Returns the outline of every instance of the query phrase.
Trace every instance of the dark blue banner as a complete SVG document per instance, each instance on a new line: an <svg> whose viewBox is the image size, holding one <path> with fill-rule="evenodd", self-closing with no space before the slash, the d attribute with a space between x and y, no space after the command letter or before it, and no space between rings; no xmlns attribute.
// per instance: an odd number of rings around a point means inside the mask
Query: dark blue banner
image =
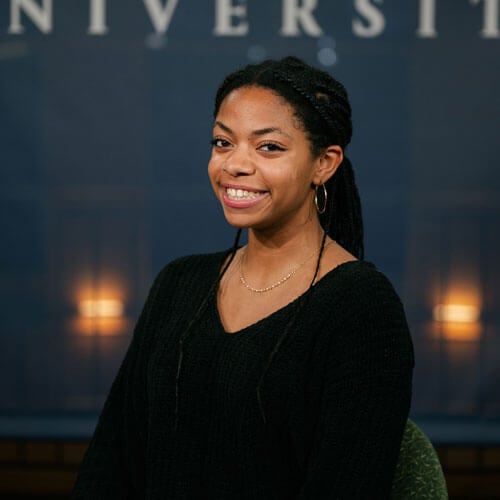
<svg viewBox="0 0 500 500"><path fill-rule="evenodd" d="M311 0L0 0L0 356L0 414L77 414L98 412L129 341L132 329L155 273L175 256L221 249L231 246L234 230L227 225L209 185L206 170L209 156L214 92L227 72L251 62L293 54L334 74L349 90L354 114L354 136L347 151L356 172L363 203L366 232L366 257L390 277L405 303L414 338L417 359L413 414L417 417L447 417L497 420L500 416L499 371L500 231L499 117L500 113L500 0L357 0L343 1Z"/></svg>

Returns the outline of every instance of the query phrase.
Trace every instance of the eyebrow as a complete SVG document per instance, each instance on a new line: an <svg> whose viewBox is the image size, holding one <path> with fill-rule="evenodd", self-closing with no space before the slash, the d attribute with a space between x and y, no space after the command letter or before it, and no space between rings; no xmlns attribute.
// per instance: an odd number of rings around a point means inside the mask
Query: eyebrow
<svg viewBox="0 0 500 500"><path fill-rule="evenodd" d="M265 127L267 128L260 129L253 131L251 135L256 136L262 136L271 133L278 133L286 136L291 138L291 136L278 127ZM231 128L219 121L215 121L215 125L219 126L221 129L230 134L234 134Z"/></svg>

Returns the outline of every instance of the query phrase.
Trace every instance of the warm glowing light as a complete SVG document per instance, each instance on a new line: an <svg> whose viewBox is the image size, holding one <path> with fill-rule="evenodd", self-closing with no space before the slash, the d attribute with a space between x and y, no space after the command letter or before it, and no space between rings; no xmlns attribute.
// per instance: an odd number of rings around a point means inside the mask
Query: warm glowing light
<svg viewBox="0 0 500 500"><path fill-rule="evenodd" d="M451 322L443 322L439 323L437 321L435 324L440 326L441 335L448 341L461 342L478 342L482 333L482 326L480 322L467 323Z"/></svg>
<svg viewBox="0 0 500 500"><path fill-rule="evenodd" d="M130 320L126 316L118 317L89 317L77 316L68 321L68 330L80 336L105 336L124 335L130 333L133 327L133 325Z"/></svg>
<svg viewBox="0 0 500 500"><path fill-rule="evenodd" d="M435 321L451 323L449 322L458 323L474 323L479 320L480 312L478 307L473 305L445 304L441 304L434 307L433 312L433 316Z"/></svg>
<svg viewBox="0 0 500 500"><path fill-rule="evenodd" d="M82 300L78 305L78 309L80 316L87 318L115 318L123 316L124 312L124 303L118 300L106 299L99 300Z"/></svg>

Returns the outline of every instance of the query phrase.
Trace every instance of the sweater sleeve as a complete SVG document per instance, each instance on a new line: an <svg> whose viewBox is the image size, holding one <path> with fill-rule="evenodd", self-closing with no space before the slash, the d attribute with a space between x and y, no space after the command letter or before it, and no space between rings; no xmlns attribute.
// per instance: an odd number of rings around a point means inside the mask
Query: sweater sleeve
<svg viewBox="0 0 500 500"><path fill-rule="evenodd" d="M390 498L391 486L405 424L409 414L413 360L413 349L402 305L391 285L383 275L371 268L369 272L363 273L350 283L343 295L341 307L336 308L336 319L323 326L329 338L318 401L319 414L314 427L311 451L307 460L305 481L298 498L305 500L335 498Z"/></svg>
<svg viewBox="0 0 500 500"><path fill-rule="evenodd" d="M147 356L146 345L150 339L147 339L145 333L160 284L162 272L156 279L135 328L132 340L102 410L93 436L85 455L71 496L72 500L119 499L140 498L144 480L145 439L147 415L144 364L143 359Z"/></svg>

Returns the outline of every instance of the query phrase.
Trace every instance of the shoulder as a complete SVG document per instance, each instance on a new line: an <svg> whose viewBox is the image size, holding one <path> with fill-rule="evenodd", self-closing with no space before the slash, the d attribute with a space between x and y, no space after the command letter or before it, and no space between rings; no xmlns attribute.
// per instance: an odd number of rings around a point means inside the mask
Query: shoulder
<svg viewBox="0 0 500 500"><path fill-rule="evenodd" d="M149 291L147 302L164 302L175 296L184 295L188 296L193 291L197 293L202 291L208 289L217 277L221 265L226 256L229 251L222 251L217 253L205 254L196 254L180 257L173 260L164 266L157 274Z"/></svg>
<svg viewBox="0 0 500 500"><path fill-rule="evenodd" d="M229 251L221 251L221 252L206 254L196 254L179 257L165 265L156 276L153 286L160 286L166 282L176 282L190 280L197 278L203 281L216 277L225 258Z"/></svg>
<svg viewBox="0 0 500 500"><path fill-rule="evenodd" d="M173 311L182 311L201 301L217 278L221 264L227 253L226 251L209 254L199 254L180 257L168 263L158 272L150 289L140 317L139 324L145 323L149 324L161 321Z"/></svg>
<svg viewBox="0 0 500 500"><path fill-rule="evenodd" d="M363 304L377 302L381 297L385 297L400 304L401 301L389 279L370 262L356 260L343 263L330 271L320 282L324 281L325 288L335 291L335 295L340 295L346 299L355 300Z"/></svg>
<svg viewBox="0 0 500 500"><path fill-rule="evenodd" d="M355 316L360 317L366 317L383 313L389 315L393 313L399 317L404 316L402 302L388 278L371 263L364 261L355 260L342 263L323 276L312 288L313 302L327 317L332 315L336 318L336 322Z"/></svg>
<svg viewBox="0 0 500 500"><path fill-rule="evenodd" d="M378 270L374 264L363 261L357 261L344 264L339 271L339 281L338 286L342 290L343 302L343 306L347 312L363 317L376 319L382 317L398 318L401 321L406 322L402 301L390 281L385 274Z"/></svg>
<svg viewBox="0 0 500 500"><path fill-rule="evenodd" d="M334 269L324 277L324 285L317 295L323 311L324 325L330 324L332 328L324 328L343 342L373 347L376 345L394 348L397 344L400 352L406 352L405 358L412 360L412 350L410 334L403 305L401 300L388 278L371 263L363 261L351 261L341 265Z"/></svg>

